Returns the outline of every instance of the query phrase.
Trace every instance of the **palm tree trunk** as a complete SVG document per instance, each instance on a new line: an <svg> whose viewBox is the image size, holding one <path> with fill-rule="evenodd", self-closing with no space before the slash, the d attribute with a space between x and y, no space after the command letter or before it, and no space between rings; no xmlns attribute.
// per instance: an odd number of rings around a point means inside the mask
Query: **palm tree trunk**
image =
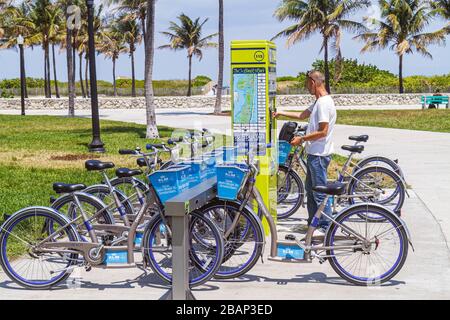
<svg viewBox="0 0 450 320"><path fill-rule="evenodd" d="M116 60L113 56L112 60L113 66L113 71L112 69L113 75L113 85L114 97L118 96L117 95L116 78L115 72L116 64Z"/></svg>
<svg viewBox="0 0 450 320"><path fill-rule="evenodd" d="M132 97L136 97L136 93L135 78L135 69L134 52L134 46L130 45L130 52L131 60L132 78L132 91L131 93Z"/></svg>
<svg viewBox="0 0 450 320"><path fill-rule="evenodd" d="M403 73L402 75L403 69L403 55L399 55L399 93L404 93L403 78Z"/></svg>
<svg viewBox="0 0 450 320"><path fill-rule="evenodd" d="M188 83L188 90L187 95L188 97L192 95L192 88L191 90L192 82L192 74L191 76L192 70L192 55L190 55L189 57L188 55L189 66Z"/></svg>
<svg viewBox="0 0 450 320"><path fill-rule="evenodd" d="M50 62L49 45L47 42L46 49L46 57L45 62L47 65L47 87L49 97L50 99L52 94L51 91L51 75Z"/></svg>
<svg viewBox="0 0 450 320"><path fill-rule="evenodd" d="M79 53L79 77L81 89L83 98L87 98L86 97L84 86L82 72L83 74L82 67L82 53Z"/></svg>
<svg viewBox="0 0 450 320"><path fill-rule="evenodd" d="M326 37L325 36L323 41L324 53L324 64L325 82L325 86L328 93L331 93L330 88L330 74L329 70L328 53L328 38Z"/></svg>
<svg viewBox="0 0 450 320"><path fill-rule="evenodd" d="M72 30L66 27L66 46L67 44L66 52L67 72L68 78L68 105L69 103L68 109L68 113L69 117L73 117L75 113L75 84L73 80L73 66L72 43ZM68 14L66 14L66 19L69 19Z"/></svg>
<svg viewBox="0 0 450 320"><path fill-rule="evenodd" d="M147 0L147 10L146 33L144 41L145 51L145 89L146 111L146 122L147 126L146 131L146 138L158 138L159 136L158 129L156 123L156 119L154 99L153 82L152 84L153 76L154 50L155 17L155 4L156 0Z"/></svg>
<svg viewBox="0 0 450 320"><path fill-rule="evenodd" d="M224 32L223 17L224 13L223 4L223 0L219 0L219 53L218 51L219 65L218 76L216 92L216 98L214 112L216 114L221 114L221 105L223 85L224 60Z"/></svg>
<svg viewBox="0 0 450 320"><path fill-rule="evenodd" d="M47 70L46 55L46 51L44 47L44 90L45 98L49 98L48 93L48 88L47 84L48 80L47 75Z"/></svg>
<svg viewBox="0 0 450 320"><path fill-rule="evenodd" d="M57 98L60 98L59 90L57 80L56 62L55 57L55 47L53 42L52 45L52 55L53 65L54 77L55 93Z"/></svg>
<svg viewBox="0 0 450 320"><path fill-rule="evenodd" d="M85 84L86 94L87 98L90 98L90 94L89 81L88 73L89 57L88 53L86 51L85 56Z"/></svg>
<svg viewBox="0 0 450 320"><path fill-rule="evenodd" d="M73 64L73 82L75 86L75 91L76 89L76 46L77 30L75 30L73 31L72 44L72 52L73 60L72 58Z"/></svg>

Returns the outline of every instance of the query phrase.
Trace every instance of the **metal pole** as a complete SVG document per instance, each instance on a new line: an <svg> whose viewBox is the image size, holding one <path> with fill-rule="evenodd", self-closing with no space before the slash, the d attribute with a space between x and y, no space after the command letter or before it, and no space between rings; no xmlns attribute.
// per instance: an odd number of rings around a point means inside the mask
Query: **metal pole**
<svg viewBox="0 0 450 320"><path fill-rule="evenodd" d="M23 44L19 44L20 54L20 72L21 92L21 115L24 116L25 116L25 77L24 58L24 51Z"/></svg>
<svg viewBox="0 0 450 320"><path fill-rule="evenodd" d="M88 13L88 42L89 58L90 78L91 100L92 126L92 131L93 139L89 146L89 151L94 152L105 152L104 144L101 140L100 135L100 125L99 120L98 101L97 86L96 73L95 50L94 27L93 28L94 10L94 0L86 0L86 2Z"/></svg>

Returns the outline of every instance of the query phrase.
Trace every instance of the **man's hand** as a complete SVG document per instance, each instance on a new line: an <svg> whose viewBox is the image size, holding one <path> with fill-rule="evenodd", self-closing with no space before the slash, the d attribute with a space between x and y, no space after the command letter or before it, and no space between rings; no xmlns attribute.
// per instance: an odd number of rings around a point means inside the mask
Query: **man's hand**
<svg viewBox="0 0 450 320"><path fill-rule="evenodd" d="M279 112L274 112L276 111L272 112L272 116L275 120L280 114Z"/></svg>
<svg viewBox="0 0 450 320"><path fill-rule="evenodd" d="M290 143L291 145L296 146L301 145L303 141L302 137L295 137Z"/></svg>

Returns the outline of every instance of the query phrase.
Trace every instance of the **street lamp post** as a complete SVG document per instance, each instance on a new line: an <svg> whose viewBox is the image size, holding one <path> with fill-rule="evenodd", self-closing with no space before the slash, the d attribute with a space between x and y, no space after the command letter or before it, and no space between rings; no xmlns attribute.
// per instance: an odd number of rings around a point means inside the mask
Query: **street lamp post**
<svg viewBox="0 0 450 320"><path fill-rule="evenodd" d="M105 152L104 145L100 137L100 127L99 118L98 101L97 86L96 73L95 50L94 27L93 28L94 10L94 0L86 0L87 9L88 17L88 45L89 57L90 79L91 101L92 125L92 131L93 139L89 146L89 151L94 152Z"/></svg>
<svg viewBox="0 0 450 320"><path fill-rule="evenodd" d="M25 116L25 77L24 56L24 49L23 47L24 43L24 39L22 35L17 36L17 43L19 47L20 55L20 73L21 93L21 115Z"/></svg>

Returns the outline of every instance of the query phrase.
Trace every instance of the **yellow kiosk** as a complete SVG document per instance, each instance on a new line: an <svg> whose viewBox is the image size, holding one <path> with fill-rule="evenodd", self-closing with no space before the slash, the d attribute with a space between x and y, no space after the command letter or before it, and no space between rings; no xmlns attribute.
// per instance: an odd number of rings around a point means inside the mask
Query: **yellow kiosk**
<svg viewBox="0 0 450 320"><path fill-rule="evenodd" d="M237 148L238 156L245 157L251 152L259 161L260 167L260 173L257 179L256 185L263 198L268 209L276 222L277 210L277 172L278 168L277 153L277 136L276 123L271 114L275 110L276 86L276 48L273 42L262 40L231 41L231 91L233 143ZM265 232L268 233L268 224L264 221Z"/></svg>

